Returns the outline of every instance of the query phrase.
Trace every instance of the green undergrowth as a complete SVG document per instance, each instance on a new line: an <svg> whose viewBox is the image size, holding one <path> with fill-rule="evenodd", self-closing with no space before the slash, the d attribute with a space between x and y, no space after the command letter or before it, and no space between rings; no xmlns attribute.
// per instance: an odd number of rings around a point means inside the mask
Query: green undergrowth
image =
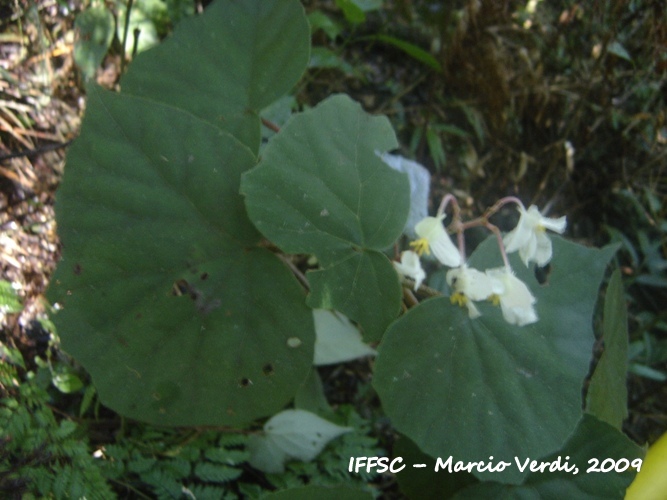
<svg viewBox="0 0 667 500"><path fill-rule="evenodd" d="M356 478L349 477L347 470L348 456L376 455L383 452L378 447L376 439L368 436L369 425L350 407L339 408L338 415L346 425L355 426L355 431L347 434L334 442L311 463L293 462L288 464L284 473L263 475L251 469L246 463L250 456L247 450L248 435L242 431L232 433L213 430L193 430L165 429L140 425L133 426L123 438L102 448L104 459L101 464L102 471L116 486L119 493L142 493L158 499L189 498L206 499L235 498L258 498L275 489L287 489L308 485L331 486L343 483L361 486L373 479L374 475L360 475Z"/></svg>
<svg viewBox="0 0 667 500"><path fill-rule="evenodd" d="M248 466L249 453L246 449L249 435L246 431L227 432L219 430L166 428L124 420L115 422L113 432L102 442L90 443L88 437L104 426L94 414L77 420L54 410L54 397L44 385L49 382L41 374L25 373L20 352L0 344L0 396L0 498L10 498L10 493L26 500L36 498L70 498L111 499L115 498L208 499L260 498L272 491L307 486L331 486L345 484L372 492L371 482L378 474L363 472L352 477L347 471L349 456L378 456L386 453L371 434L372 422L363 418L349 405L340 406L333 417L339 424L355 428L332 443L312 462L289 462L283 474L262 474ZM97 413L91 408L88 413Z"/></svg>
<svg viewBox="0 0 667 500"><path fill-rule="evenodd" d="M87 443L85 427L68 418L59 418L52 409L50 396L46 389L39 384L33 373L28 373L22 382L15 365L8 362L12 359L23 363L18 351L10 351L0 343L1 358L0 367L0 473L0 496L19 493L21 498L83 498L96 491L97 498L115 498L98 461L91 454Z"/></svg>

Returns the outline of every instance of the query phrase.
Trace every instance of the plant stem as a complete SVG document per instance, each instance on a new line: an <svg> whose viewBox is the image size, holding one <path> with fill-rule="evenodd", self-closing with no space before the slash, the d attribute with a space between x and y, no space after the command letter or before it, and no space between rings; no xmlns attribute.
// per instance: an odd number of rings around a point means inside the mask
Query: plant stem
<svg viewBox="0 0 667 500"><path fill-rule="evenodd" d="M129 28L129 23L131 10L133 5L133 0L128 0L127 5L124 22L123 38L122 43L121 66L120 70L121 76L124 72L127 61L126 56L126 46Z"/></svg>

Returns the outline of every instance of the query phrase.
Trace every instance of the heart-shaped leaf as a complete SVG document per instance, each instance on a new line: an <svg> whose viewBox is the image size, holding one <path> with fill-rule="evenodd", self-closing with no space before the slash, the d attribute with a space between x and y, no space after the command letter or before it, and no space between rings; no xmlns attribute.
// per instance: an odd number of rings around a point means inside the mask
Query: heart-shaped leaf
<svg viewBox="0 0 667 500"><path fill-rule="evenodd" d="M473 475L465 471L451 472L447 469L443 470L437 460L421 451L418 446L405 436L399 434L392 449L392 457L401 457L404 464L424 464L426 467L412 467L408 466L395 476L402 492L410 498L450 498L457 491L465 487L479 482ZM438 457L443 463L447 461L449 456Z"/></svg>
<svg viewBox="0 0 667 500"><path fill-rule="evenodd" d="M352 430L352 428L338 426L308 411L296 409L282 411L274 416L265 423L263 436L252 436L249 445L250 456L249 463L254 467L268 473L279 473L284 472L284 462L291 459L303 461L311 461L319 454L330 441L339 436Z"/></svg>
<svg viewBox="0 0 667 500"><path fill-rule="evenodd" d="M207 8L204 15L188 18L179 23L172 36L156 48L138 55L121 82L122 91L174 106L187 111L231 133L254 152L259 149L260 133L259 111L290 90L304 71L309 60L310 36L308 23L301 4L294 0L250 0L236 1L216 1Z"/></svg>
<svg viewBox="0 0 667 500"><path fill-rule="evenodd" d="M103 402L121 414L146 421L171 425L235 425L277 412L293 396L312 365L314 337L312 312L305 304L305 295L287 268L266 250L255 247L260 237L248 219L238 191L241 173L254 165L254 154L230 135L187 112L143 98L115 94L93 87L90 92L81 134L69 153L66 174L57 198L57 221L64 249L63 258L52 281L51 297L64 307L55 318L63 345L91 374Z"/></svg>
<svg viewBox="0 0 667 500"><path fill-rule="evenodd" d="M409 209L409 185L405 175L394 171L382 162L376 153L396 147L396 139L387 119L366 114L360 106L345 96L333 96L315 108L293 117L267 146L257 167L243 176L241 190L246 196L246 204L250 218L264 235L288 253L316 253L322 267L321 271L310 273L312 291L308 303L314 308L336 309L360 323L366 340L378 340L391 320L398 314L401 294L397 275L389 261L381 252L395 242L403 229Z"/></svg>
<svg viewBox="0 0 667 500"><path fill-rule="evenodd" d="M481 483L467 487L458 492L453 498L463 500L471 498L540 498L549 499L564 498L597 500L608 499L623 499L627 488L636 474L632 466L633 461L641 464L642 450L620 431L590 415L584 414L572 435L561 449L551 455L536 459L537 466L543 463L550 463L543 472L538 470L530 473L522 485L510 486L496 482ZM517 461L528 469L535 457L521 456L512 461L511 468L518 468Z"/></svg>
<svg viewBox="0 0 667 500"><path fill-rule="evenodd" d="M491 456L496 460L512 461L515 456L542 456L561 448L581 417L581 385L588 371L593 341L592 316L602 275L616 248L590 249L554 237L554 255L549 286L539 287L528 269L513 255L511 259L517 277L529 284L537 300L538 323L518 328L505 322L498 308L484 303L478 304L483 316L472 320L465 309L452 305L446 297L430 299L411 310L388 329L381 344L375 367L374 385L393 424L426 452L435 457L455 456L456 460L475 461ZM486 269L502 264L494 238L489 238L475 252L469 261L471 267ZM500 473L475 473L479 478L518 483L526 475L514 467Z"/></svg>

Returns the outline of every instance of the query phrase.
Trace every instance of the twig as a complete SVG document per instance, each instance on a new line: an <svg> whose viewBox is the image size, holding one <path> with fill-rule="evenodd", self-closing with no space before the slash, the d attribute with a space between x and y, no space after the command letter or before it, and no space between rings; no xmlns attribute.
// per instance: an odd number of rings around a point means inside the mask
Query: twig
<svg viewBox="0 0 667 500"><path fill-rule="evenodd" d="M42 146L38 148L26 150L5 154L0 155L0 162L11 159L15 158L24 157L30 157L41 154L47 152L56 150L68 147L72 143L73 139L72 139L63 143L50 144Z"/></svg>
<svg viewBox="0 0 667 500"><path fill-rule="evenodd" d="M122 45L121 63L120 72L121 76L124 72L127 61L126 52L126 46L128 35L130 20L130 15L133 5L133 0L128 0L125 14L123 34Z"/></svg>
<svg viewBox="0 0 667 500"><path fill-rule="evenodd" d="M280 127L277 126L277 125L270 121L262 117L261 119L261 123L266 127L276 133L280 133Z"/></svg>
<svg viewBox="0 0 667 500"><path fill-rule="evenodd" d="M300 283L304 287L306 291L310 290L309 282L305 275L292 263L288 257L281 253L276 253L274 254L287 265Z"/></svg>

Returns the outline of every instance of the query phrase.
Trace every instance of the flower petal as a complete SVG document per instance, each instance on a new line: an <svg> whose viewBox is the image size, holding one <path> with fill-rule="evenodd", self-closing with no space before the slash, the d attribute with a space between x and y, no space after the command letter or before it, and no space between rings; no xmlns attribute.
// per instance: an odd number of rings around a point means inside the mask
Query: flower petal
<svg viewBox="0 0 667 500"><path fill-rule="evenodd" d="M490 277L484 273L472 268L468 268L465 264L458 268L452 269L446 275L447 283L456 291L465 295L468 299L477 301L486 299L491 295L498 292L497 280Z"/></svg>
<svg viewBox="0 0 667 500"><path fill-rule="evenodd" d="M542 233L537 233L536 241L537 245L534 254L534 259L537 265L541 267L546 265L551 259L553 253L551 240L546 234Z"/></svg>
<svg viewBox="0 0 667 500"><path fill-rule="evenodd" d="M545 228L558 233L561 234L565 231L567 223L565 216L556 219L543 217L540 222L541 226Z"/></svg>
<svg viewBox="0 0 667 500"><path fill-rule="evenodd" d="M533 261L537 246L537 238L535 233L530 233L530 237L527 241L519 250L519 254L522 260L527 267L532 259Z"/></svg>
<svg viewBox="0 0 667 500"><path fill-rule="evenodd" d="M439 228L443 230L442 223L446 215L444 215L437 217L426 217L419 222L415 227L415 231L419 237L428 239L429 241L433 239Z"/></svg>
<svg viewBox="0 0 667 500"><path fill-rule="evenodd" d="M519 205L520 217L516 227L505 236L504 241L505 246L508 253L516 251L527 243L530 239L534 228L531 224L531 218L523 208Z"/></svg>
<svg viewBox="0 0 667 500"><path fill-rule="evenodd" d="M522 221L521 218L516 227L506 235L503 240L506 250L509 254L518 250L526 244L530 237L530 231Z"/></svg>
<svg viewBox="0 0 667 500"><path fill-rule="evenodd" d="M481 316L481 314L479 310L475 305L473 301L469 300L466 303L466 308L467 306L469 318L474 319L480 316Z"/></svg>
<svg viewBox="0 0 667 500"><path fill-rule="evenodd" d="M526 285L514 275L511 269L505 268L486 270L490 276L499 280L504 284L505 289L499 296L500 303L503 316L508 323L523 326L538 321L538 317L533 306L536 300Z"/></svg>
<svg viewBox="0 0 667 500"><path fill-rule="evenodd" d="M401 253L401 262L392 262L395 268L399 274L412 278L415 282L415 291L420 287L426 275L422 267L417 253L408 250Z"/></svg>
<svg viewBox="0 0 667 500"><path fill-rule="evenodd" d="M456 246L453 244L442 223L445 216L444 214L437 217L427 217L418 223L415 227L415 231L420 238L425 238L428 242L431 250L434 255L441 263L450 267L456 267L460 265L462 261L461 256Z"/></svg>
<svg viewBox="0 0 667 500"><path fill-rule="evenodd" d="M438 260L443 264L450 267L455 267L460 265L462 261L461 256L458 250L451 240L448 234L443 230L442 236L432 242L432 247L433 253Z"/></svg>

